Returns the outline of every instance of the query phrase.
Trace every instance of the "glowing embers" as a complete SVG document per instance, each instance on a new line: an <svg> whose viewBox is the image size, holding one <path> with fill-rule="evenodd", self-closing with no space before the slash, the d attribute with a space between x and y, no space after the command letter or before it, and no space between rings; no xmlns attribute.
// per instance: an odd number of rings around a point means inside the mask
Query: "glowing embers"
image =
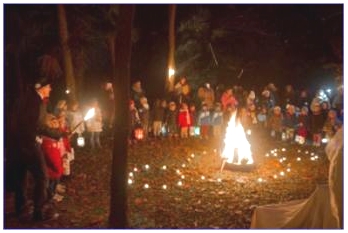
<svg viewBox="0 0 348 233"><path fill-rule="evenodd" d="M229 168L234 169L232 170L248 171L254 167L254 162L253 160L249 141L247 139L244 129L238 119L236 122L236 110L232 115L226 129L226 133L224 141L225 146L221 155L223 160L221 168L221 172L223 170L227 162Z"/></svg>

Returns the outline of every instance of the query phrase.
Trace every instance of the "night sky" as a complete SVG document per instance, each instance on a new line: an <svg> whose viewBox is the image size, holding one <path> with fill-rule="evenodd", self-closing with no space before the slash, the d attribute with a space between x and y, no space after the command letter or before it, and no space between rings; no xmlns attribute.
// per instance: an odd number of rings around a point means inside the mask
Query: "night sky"
<svg viewBox="0 0 348 233"><path fill-rule="evenodd" d="M318 87L327 83L332 84L332 75L321 69L323 64L333 62L342 63L342 53L335 53L332 44L343 49L343 4L236 4L232 5L220 4L203 4L203 8L208 8L211 13L211 21L212 27L222 27L226 24L232 24L231 28L237 28L237 25L250 24L256 27L240 27L229 35L212 43L214 47L214 51L219 61L219 67L215 67L219 75L208 80L214 84L221 83L229 85L240 84L249 88L260 85L265 85L269 82L273 82L279 86L284 86L289 83L298 88L304 88L314 85ZM134 26L141 29L142 36L133 48L133 63L132 76L133 80L140 79L147 90L155 95L160 95L164 85L166 61L168 10L168 5L150 4L137 5ZM197 5L189 4L177 4L177 13L176 24L178 28L181 22L188 19L198 12ZM231 65L226 50L227 52L238 59L239 65ZM236 79L242 67L244 72L242 79ZM177 33L177 44L180 43L181 33ZM210 59L211 54L207 53L205 58ZM152 55L144 58L144 54ZM226 69L231 66L235 69Z"/></svg>
<svg viewBox="0 0 348 233"><path fill-rule="evenodd" d="M177 79L184 74L195 89L206 82L210 82L213 86L220 84L227 86L238 84L247 88L262 87L271 81L281 88L288 83L293 84L297 88L317 87L333 82L333 74L322 68L326 65L332 63L343 65L343 4L177 4L176 17L176 57ZM136 37L132 45L131 81L140 80L150 99L163 96L167 70L168 38L168 4L147 3L149 4L136 4L133 26ZM55 4L49 6L35 5L18 7L10 17L5 19L5 44L7 49L15 48L6 44L23 45L30 45L32 50L41 47L59 46L59 38L56 19ZM86 55L88 64L84 74L87 81L85 91L98 86L110 76L110 63L105 41L97 41L98 35L94 35L85 40L83 24L79 21L78 16L88 20L87 15L95 17L93 22L104 28L103 14L95 14L97 4L84 4L72 10L67 7L67 17L74 47L83 47ZM179 30L188 23L198 19L203 8L206 13L203 23L206 28L199 32L192 30ZM25 26L25 19L18 28L18 22L12 19L21 15L23 19L34 9L37 15L35 24ZM43 28L44 38L30 40L31 34L24 29L34 27ZM35 53L39 54L43 50L37 50L23 57L22 66L28 58ZM14 69L8 69L6 75L14 75ZM213 58L213 53L217 57L218 65ZM211 44L214 52L208 48ZM238 76L243 69L243 76ZM23 75L30 72L22 71Z"/></svg>

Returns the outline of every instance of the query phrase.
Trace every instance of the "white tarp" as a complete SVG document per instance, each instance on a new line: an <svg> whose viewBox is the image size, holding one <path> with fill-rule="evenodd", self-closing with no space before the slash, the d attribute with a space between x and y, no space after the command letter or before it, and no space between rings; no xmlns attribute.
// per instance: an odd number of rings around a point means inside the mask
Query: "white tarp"
<svg viewBox="0 0 348 233"><path fill-rule="evenodd" d="M326 151L330 164L328 184L319 184L316 189L309 198L301 200L296 200L283 203L260 206L255 209L252 216L250 228L257 229L332 229L343 228L342 220L343 212L343 165L342 161L343 151L343 126L336 134L326 147Z"/></svg>

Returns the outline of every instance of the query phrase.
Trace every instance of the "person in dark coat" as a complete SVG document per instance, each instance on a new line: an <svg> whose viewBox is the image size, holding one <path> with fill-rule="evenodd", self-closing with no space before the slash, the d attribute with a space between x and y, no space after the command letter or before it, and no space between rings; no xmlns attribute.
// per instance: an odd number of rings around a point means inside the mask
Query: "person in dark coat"
<svg viewBox="0 0 348 233"><path fill-rule="evenodd" d="M48 179L45 160L41 147L41 135L45 135L53 137L58 135L51 135L50 130L44 123L45 118L47 114L47 104L45 100L50 96L51 89L50 80L46 78L42 78L35 84L35 88L30 90L19 100L17 109L16 119L13 119L17 125L14 137L17 144L8 159L11 161L13 172L13 190L15 193L15 208L16 214L19 218L25 214L30 214L25 212L28 205L26 192L27 186L26 187L27 172L31 173L34 182L33 191L33 203L34 207L33 218L34 221L43 221L58 217L58 214L47 204L48 184Z"/></svg>

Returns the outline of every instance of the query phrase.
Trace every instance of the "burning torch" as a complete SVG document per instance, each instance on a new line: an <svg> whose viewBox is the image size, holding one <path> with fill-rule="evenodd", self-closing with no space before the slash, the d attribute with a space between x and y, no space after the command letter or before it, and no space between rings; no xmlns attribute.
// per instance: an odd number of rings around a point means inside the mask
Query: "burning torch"
<svg viewBox="0 0 348 233"><path fill-rule="evenodd" d="M93 116L94 118L95 112L95 108L90 108L92 109L89 109L85 116L83 120L77 124L71 132L72 135L74 132L83 122L88 120L92 118Z"/></svg>
<svg viewBox="0 0 348 233"><path fill-rule="evenodd" d="M95 112L95 108L91 108L86 114L83 120L76 125L73 130L72 130L70 135L72 135L76 130L83 122L88 120L92 118L93 116L94 118ZM79 147L83 147L85 144L84 136L83 138L80 134L77 139L77 144Z"/></svg>

